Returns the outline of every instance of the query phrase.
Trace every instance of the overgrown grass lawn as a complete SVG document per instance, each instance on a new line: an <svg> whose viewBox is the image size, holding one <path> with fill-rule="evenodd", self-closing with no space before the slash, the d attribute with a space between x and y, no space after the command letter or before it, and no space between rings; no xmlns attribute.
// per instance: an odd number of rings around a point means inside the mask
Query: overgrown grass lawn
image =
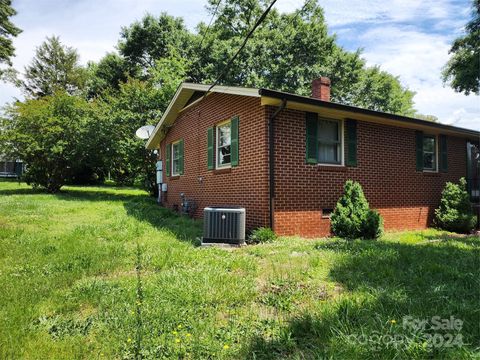
<svg viewBox="0 0 480 360"><path fill-rule="evenodd" d="M393 359L480 358L480 240L473 236L468 237L434 231L390 233L378 241L347 241L339 239L308 240L297 238L283 238L274 243L229 250L197 246L202 223L178 216L158 205L141 190L109 187L67 187L59 195L47 195L15 182L0 182L0 359L97 359L164 358L221 359L234 358L263 359L372 358ZM435 329L436 319L460 319L462 324L454 329ZM427 320L426 326L418 326L422 320Z"/></svg>

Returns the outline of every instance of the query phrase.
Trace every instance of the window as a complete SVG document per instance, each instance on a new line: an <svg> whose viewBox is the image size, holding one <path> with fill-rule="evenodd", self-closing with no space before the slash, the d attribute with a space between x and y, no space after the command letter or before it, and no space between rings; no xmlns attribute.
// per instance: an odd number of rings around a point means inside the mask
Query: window
<svg viewBox="0 0 480 360"><path fill-rule="evenodd" d="M318 163L340 165L342 164L342 134L341 136L342 126L341 121L335 120L328 120L320 119L318 123Z"/></svg>
<svg viewBox="0 0 480 360"><path fill-rule="evenodd" d="M180 162L181 158L180 149L180 141L177 142L173 143L172 144L172 176L176 176L180 175Z"/></svg>
<svg viewBox="0 0 480 360"><path fill-rule="evenodd" d="M429 171L436 171L437 169L436 143L436 137L432 135L423 135L423 169Z"/></svg>
<svg viewBox="0 0 480 360"><path fill-rule="evenodd" d="M216 127L217 131L216 142L216 155L217 163L216 161L217 168L229 167L231 164L231 123L230 121L220 124Z"/></svg>
<svg viewBox="0 0 480 360"><path fill-rule="evenodd" d="M207 131L207 166L208 170L221 169L239 166L239 117L234 115L231 119L227 120L208 128Z"/></svg>
<svg viewBox="0 0 480 360"><path fill-rule="evenodd" d="M320 118L317 113L309 112L305 112L305 119L306 141L305 147L306 153L306 163L314 165L318 164L322 165L339 166L357 166L357 125L356 120L350 119L332 119ZM347 152L347 157L344 151L344 144L346 144Z"/></svg>
<svg viewBox="0 0 480 360"><path fill-rule="evenodd" d="M181 139L169 144L168 143L165 149L165 169L167 177L172 176L176 176L183 175L184 171L184 141L185 140Z"/></svg>
<svg viewBox="0 0 480 360"><path fill-rule="evenodd" d="M416 167L416 171L436 172L439 170L443 172L448 172L448 166L447 139L445 135L438 135L425 134L421 131L415 131ZM436 139L439 138L439 143Z"/></svg>

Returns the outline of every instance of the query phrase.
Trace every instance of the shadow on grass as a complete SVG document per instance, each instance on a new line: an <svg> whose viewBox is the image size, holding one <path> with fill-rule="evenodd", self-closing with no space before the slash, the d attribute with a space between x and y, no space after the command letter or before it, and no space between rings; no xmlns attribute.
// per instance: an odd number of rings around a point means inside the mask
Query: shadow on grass
<svg viewBox="0 0 480 360"><path fill-rule="evenodd" d="M103 189L99 187L96 187L91 190L84 190L89 188L87 187L77 188L73 187L69 187L62 190L53 196L56 196L59 200L86 201L118 201L122 202L139 201L146 201L150 200L149 196L144 193L134 193L120 192L123 190L137 190L139 189L125 188L107 188ZM114 190L121 190L119 192Z"/></svg>
<svg viewBox="0 0 480 360"><path fill-rule="evenodd" d="M124 206L129 216L132 216L141 221L145 221L149 223L157 229L166 229L174 233L176 238L180 240L189 242L198 247L202 243L199 239L202 235L202 225L201 221L192 219L186 216L179 215L172 210L159 206L154 198L145 195L138 199L124 202Z"/></svg>
<svg viewBox="0 0 480 360"><path fill-rule="evenodd" d="M90 191L69 189L62 193L55 195L62 199L66 200L103 201L118 201L122 202L127 214L143 222L147 222L159 230L167 230L172 232L178 240L189 242L196 246L200 245L200 241L196 239L202 235L201 222L178 214L169 209L159 206L154 198L145 194L137 194L115 193L110 190L102 191Z"/></svg>
<svg viewBox="0 0 480 360"><path fill-rule="evenodd" d="M86 201L117 200L123 201L124 200L140 196L132 193L132 195L112 192L112 189L98 190L87 191L82 189L78 189L74 187L71 187L67 189L64 188L55 194L50 194L44 189L28 187L29 188L0 189L0 195L29 195L36 194L51 195L56 197L59 199L67 200L71 199L77 201L86 200Z"/></svg>
<svg viewBox="0 0 480 360"><path fill-rule="evenodd" d="M155 199L145 193L130 194L126 192L115 192L111 190L139 190L131 188L118 188L106 187L104 191L102 188L96 187L89 190L84 187L80 188L70 187L54 195L57 199L65 201L79 201L98 202L113 201L122 203L128 215L133 217L140 221L144 221L149 223L157 229L171 231L178 240L189 242L197 246L201 243L196 239L202 235L201 221L195 220L189 218L178 214L169 209L161 207L157 204ZM28 195L49 194L42 190L27 188L22 189L8 189L0 190L0 195Z"/></svg>
<svg viewBox="0 0 480 360"><path fill-rule="evenodd" d="M5 195L5 196L12 195L23 195L42 194L48 194L44 191L39 189L27 188L23 188L21 189L4 189L0 190L0 196Z"/></svg>
<svg viewBox="0 0 480 360"><path fill-rule="evenodd" d="M328 276L349 291L333 301L319 305L317 310L289 319L280 338L273 340L260 336L252 338L248 352L256 359L292 358L380 358L384 359L403 358L470 358L480 346L480 306L480 253L477 247L467 248L463 245L455 246L454 241L480 242L480 239L449 237L445 235L440 242L432 243L403 244L391 242L359 241L350 242L341 240L316 245L317 250L333 252L339 256ZM436 346L428 347L427 337L440 332L443 342L452 330L436 330L429 327L419 332L409 325L403 326L403 321L407 315L419 320L428 320L431 326L433 315L447 320L452 316L464 322L460 331L465 345L460 347ZM388 344L377 341L378 336L399 334L411 340ZM362 342L357 340L363 335ZM364 339L375 340L370 342Z"/></svg>

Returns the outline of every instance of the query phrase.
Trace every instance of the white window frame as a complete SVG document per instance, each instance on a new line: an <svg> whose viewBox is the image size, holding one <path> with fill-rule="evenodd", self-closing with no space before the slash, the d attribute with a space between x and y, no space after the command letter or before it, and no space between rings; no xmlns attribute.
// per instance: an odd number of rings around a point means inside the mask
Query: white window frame
<svg viewBox="0 0 480 360"><path fill-rule="evenodd" d="M435 165L435 169L429 169L424 167L424 164L422 164L423 171L426 172L437 173L439 169L439 163L438 159L439 155L438 150L439 150L438 145L438 136L435 134L429 134L425 133L427 134L423 134L422 143L422 158L424 158L425 153L423 147L424 146L423 142L425 137L429 137L434 138L435 145L434 143L435 153L434 152L435 157L434 159Z"/></svg>
<svg viewBox="0 0 480 360"><path fill-rule="evenodd" d="M320 117L318 118L317 135L317 159L318 165L325 166L341 167L345 166L344 159L345 152L344 149L344 120L342 119L324 118ZM336 164L332 163L324 163L320 162L319 157L319 149L320 137L319 135L320 127L319 125L320 121L334 121L338 122L339 126L340 152L340 163Z"/></svg>
<svg viewBox="0 0 480 360"><path fill-rule="evenodd" d="M178 146L180 142L180 140L174 141L176 142L171 143L171 172L172 176L180 176L180 174L178 171L178 165L177 168L177 172L174 171L174 166L175 160L179 161L178 160L181 158L179 157L176 159L174 157L175 152L174 151L174 146Z"/></svg>
<svg viewBox="0 0 480 360"><path fill-rule="evenodd" d="M220 169L231 168L231 119L229 119L215 125L215 167L216 169ZM220 164L219 161L220 160L219 151L220 148L219 145L220 127L227 125L228 123L230 126L230 163L226 164Z"/></svg>

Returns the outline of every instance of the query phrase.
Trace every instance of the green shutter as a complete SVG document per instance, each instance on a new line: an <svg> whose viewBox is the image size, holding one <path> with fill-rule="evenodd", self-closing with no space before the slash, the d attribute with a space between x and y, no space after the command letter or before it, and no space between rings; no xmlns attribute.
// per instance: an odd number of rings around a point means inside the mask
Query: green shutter
<svg viewBox="0 0 480 360"><path fill-rule="evenodd" d="M424 162L423 157L423 132L421 131L417 131L415 132L416 144L416 170L419 171L423 171Z"/></svg>
<svg viewBox="0 0 480 360"><path fill-rule="evenodd" d="M181 139L178 144L179 148L179 166L178 164L179 170L179 174L182 175L184 174L184 141L185 140Z"/></svg>
<svg viewBox="0 0 480 360"><path fill-rule="evenodd" d="M239 118L238 116L234 116L231 120L231 166L233 167L238 166L239 160Z"/></svg>
<svg viewBox="0 0 480 360"><path fill-rule="evenodd" d="M214 168L214 131L213 127L211 127L207 129L207 166L209 170L215 169Z"/></svg>
<svg viewBox="0 0 480 360"><path fill-rule="evenodd" d="M169 177L171 172L171 144L166 144L165 158L165 162L166 170L165 168L166 174L166 176Z"/></svg>
<svg viewBox="0 0 480 360"><path fill-rule="evenodd" d="M473 172L472 155L472 150L473 144L471 144L468 140L466 143L466 180L467 182L466 187L468 194L472 194L472 184L473 180L472 176Z"/></svg>
<svg viewBox="0 0 480 360"><path fill-rule="evenodd" d="M447 143L447 139L446 135L440 135L439 138L439 150L440 170L442 172L447 172L448 170L448 158Z"/></svg>
<svg viewBox="0 0 480 360"><path fill-rule="evenodd" d="M345 121L346 133L347 153L346 166L357 166L357 124L356 120L348 119Z"/></svg>
<svg viewBox="0 0 480 360"><path fill-rule="evenodd" d="M21 177L23 173L23 163L21 162L16 162L15 160L14 165L14 172L16 173L17 177Z"/></svg>
<svg viewBox="0 0 480 360"><path fill-rule="evenodd" d="M317 136L318 126L318 114L316 113L307 112L306 115L306 163L311 164L317 164L318 162L317 158L318 150L318 140Z"/></svg>

